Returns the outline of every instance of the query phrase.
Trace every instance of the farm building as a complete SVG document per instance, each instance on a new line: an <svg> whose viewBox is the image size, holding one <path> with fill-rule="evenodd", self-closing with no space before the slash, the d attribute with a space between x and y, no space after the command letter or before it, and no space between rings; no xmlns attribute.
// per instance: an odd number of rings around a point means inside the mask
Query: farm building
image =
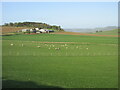
<svg viewBox="0 0 120 90"><path fill-rule="evenodd" d="M40 29L39 32L42 33L46 33L48 31L45 29Z"/></svg>
<svg viewBox="0 0 120 90"><path fill-rule="evenodd" d="M38 30L41 32L39 33L47 33L54 32L54 30L51 30L43 29Z"/></svg>
<svg viewBox="0 0 120 90"><path fill-rule="evenodd" d="M54 32L54 30L43 29L39 28L35 28L31 29L22 29L22 32L26 33L24 32L36 33L47 33Z"/></svg>

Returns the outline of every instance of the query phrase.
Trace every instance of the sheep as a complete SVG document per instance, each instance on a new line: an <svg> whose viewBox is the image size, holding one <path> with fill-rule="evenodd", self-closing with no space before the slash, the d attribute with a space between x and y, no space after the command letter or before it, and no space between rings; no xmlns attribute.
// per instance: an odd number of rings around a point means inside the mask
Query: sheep
<svg viewBox="0 0 120 90"><path fill-rule="evenodd" d="M78 46L75 47L78 48Z"/></svg>
<svg viewBox="0 0 120 90"><path fill-rule="evenodd" d="M50 47L49 49L51 49Z"/></svg>
<svg viewBox="0 0 120 90"><path fill-rule="evenodd" d="M15 44L10 44L12 46Z"/></svg>
<svg viewBox="0 0 120 90"><path fill-rule="evenodd" d="M60 50L60 48L55 48L55 50Z"/></svg>
<svg viewBox="0 0 120 90"><path fill-rule="evenodd" d="M89 49L87 48L86 48L87 50Z"/></svg>
<svg viewBox="0 0 120 90"><path fill-rule="evenodd" d="M39 48L42 46L37 46Z"/></svg>
<svg viewBox="0 0 120 90"><path fill-rule="evenodd" d="M67 46L67 44L64 45Z"/></svg>

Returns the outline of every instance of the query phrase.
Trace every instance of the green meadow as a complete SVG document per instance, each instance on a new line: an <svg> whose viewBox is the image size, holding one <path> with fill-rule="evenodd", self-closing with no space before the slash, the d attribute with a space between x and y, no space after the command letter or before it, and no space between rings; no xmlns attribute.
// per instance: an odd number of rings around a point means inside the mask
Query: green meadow
<svg viewBox="0 0 120 90"><path fill-rule="evenodd" d="M104 31L100 32L96 32L95 34L100 35L118 35L120 33L118 33L120 30L114 29L115 30ZM92 33L91 32L91 34L92 34Z"/></svg>
<svg viewBox="0 0 120 90"><path fill-rule="evenodd" d="M2 39L2 54L3 84L3 88L117 88L118 86L118 37L109 37L89 36L71 35L49 34L45 34L29 35L19 34L17 35L3 36Z"/></svg>

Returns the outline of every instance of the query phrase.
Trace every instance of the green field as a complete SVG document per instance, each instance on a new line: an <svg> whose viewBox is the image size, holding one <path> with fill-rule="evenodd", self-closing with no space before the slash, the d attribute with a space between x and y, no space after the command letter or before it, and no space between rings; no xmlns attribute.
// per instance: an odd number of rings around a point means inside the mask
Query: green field
<svg viewBox="0 0 120 90"><path fill-rule="evenodd" d="M119 35L118 31L120 30L115 29L113 30L106 31L98 32L97 32L93 34L102 35ZM91 34L92 34L92 33L91 32Z"/></svg>
<svg viewBox="0 0 120 90"><path fill-rule="evenodd" d="M90 36L68 35L47 34L29 35L24 35L20 34L22 35L20 35L2 36L3 42L2 50L3 49L2 55L3 61L2 59L3 67L3 88L8 88L6 87L13 88L45 88L117 88L118 86L118 38L116 37L104 37ZM56 43L46 43L48 42L58 42ZM58 50L54 49L56 48L60 48ZM68 43L68 42L72 42L73 43Z"/></svg>

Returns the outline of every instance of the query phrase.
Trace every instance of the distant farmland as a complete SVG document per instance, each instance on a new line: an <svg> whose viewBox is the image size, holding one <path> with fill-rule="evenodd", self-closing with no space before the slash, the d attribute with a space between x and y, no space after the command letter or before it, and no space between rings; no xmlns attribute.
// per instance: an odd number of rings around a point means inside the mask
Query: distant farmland
<svg viewBox="0 0 120 90"><path fill-rule="evenodd" d="M19 31L20 30L25 28L27 27L7 27L9 26L5 27L6 26L2 27L2 33L13 32Z"/></svg>
<svg viewBox="0 0 120 90"><path fill-rule="evenodd" d="M112 30L100 32L95 33L95 34L100 35L118 35L118 31L119 30L115 29L113 30Z"/></svg>
<svg viewBox="0 0 120 90"><path fill-rule="evenodd" d="M8 88L6 87L13 88L117 88L118 86L118 37L104 36L99 36L101 37L95 36L77 35L61 34L54 33L52 34L46 34L26 35L22 34L16 35L4 36L2 37L3 41L3 47L2 45L3 50L2 55L3 61L3 88Z"/></svg>

